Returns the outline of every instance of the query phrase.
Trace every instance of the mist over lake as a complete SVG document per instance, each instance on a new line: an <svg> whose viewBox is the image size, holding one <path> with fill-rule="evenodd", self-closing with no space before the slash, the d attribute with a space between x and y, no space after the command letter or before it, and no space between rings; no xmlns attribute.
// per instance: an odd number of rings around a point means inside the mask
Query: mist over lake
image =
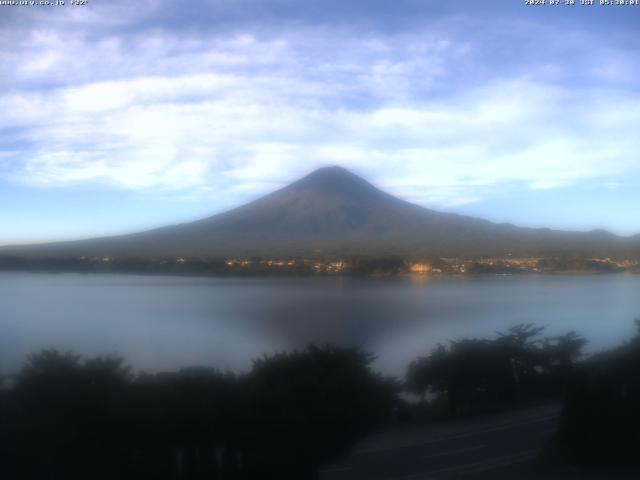
<svg viewBox="0 0 640 480"><path fill-rule="evenodd" d="M634 330L633 320L640 315L640 276L625 275L539 276L408 277L387 279L338 277L227 279L120 275L40 274L7 272L0 274L0 371L15 371L28 354L43 348L71 349L84 355L119 354L138 369L155 371L193 365L204 365L240 371L250 367L252 359L265 354L302 347L310 343L329 343L342 346L358 346L377 355L375 367L385 373L401 375L408 363L440 341L472 336L490 336L518 323L529 322L547 326L549 336L573 329L589 339L589 352L612 346L630 337Z"/></svg>

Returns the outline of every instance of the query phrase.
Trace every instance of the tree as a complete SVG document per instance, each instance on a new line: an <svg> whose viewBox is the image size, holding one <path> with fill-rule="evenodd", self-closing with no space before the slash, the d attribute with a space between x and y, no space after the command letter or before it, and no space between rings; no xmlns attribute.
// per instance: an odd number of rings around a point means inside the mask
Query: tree
<svg viewBox="0 0 640 480"><path fill-rule="evenodd" d="M448 347L440 344L427 356L416 359L407 369L406 387L424 399L428 395L447 399L450 415L455 416L467 411L492 408L499 406L546 395L561 395L564 379L570 366L579 358L585 340L574 332L558 337L543 339L539 338L544 329L531 324L521 324L511 328L505 333L498 333L497 339L464 339L450 342Z"/></svg>

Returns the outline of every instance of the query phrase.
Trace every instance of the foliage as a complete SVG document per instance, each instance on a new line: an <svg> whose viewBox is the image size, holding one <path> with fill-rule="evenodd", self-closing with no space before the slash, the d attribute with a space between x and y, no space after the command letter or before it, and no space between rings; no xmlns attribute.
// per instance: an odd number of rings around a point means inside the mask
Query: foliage
<svg viewBox="0 0 640 480"><path fill-rule="evenodd" d="M449 415L456 416L470 412L490 409L547 396L561 396L566 378L574 362L579 358L586 341L573 332L557 337L539 338L545 328L527 324L522 324L511 328L505 333L499 333L496 339L466 339L450 342L449 346L440 344L427 356L416 359L408 368L406 376L406 387L412 392L419 395L424 399L428 396L439 398L445 397L449 406Z"/></svg>
<svg viewBox="0 0 640 480"><path fill-rule="evenodd" d="M640 459L637 454L637 446L640 442L640 350L640 321L637 322L639 334L621 347L595 355L583 364L574 377L569 387L557 437L553 449L556 457L570 463L589 467L620 468L640 468Z"/></svg>
<svg viewBox="0 0 640 480"><path fill-rule="evenodd" d="M393 409L396 385L370 371L371 356L357 350L326 347L310 347L305 350L258 359L248 374L238 376L200 367L184 369L177 372L133 375L119 358L101 357L84 361L77 355L49 350L30 356L17 376L13 388L0 392L0 469L6 479L155 479L276 478L312 478L317 465L347 451L358 438L388 419Z"/></svg>

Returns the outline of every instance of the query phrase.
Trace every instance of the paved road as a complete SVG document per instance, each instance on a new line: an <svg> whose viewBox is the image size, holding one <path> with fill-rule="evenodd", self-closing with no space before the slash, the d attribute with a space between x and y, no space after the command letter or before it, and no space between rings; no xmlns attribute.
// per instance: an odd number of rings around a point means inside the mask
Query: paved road
<svg viewBox="0 0 640 480"><path fill-rule="evenodd" d="M534 461L545 441L555 430L559 414L559 407L554 405L524 410L471 422L455 422L428 427L396 429L370 438L359 444L352 454L339 463L322 468L318 477L322 480L428 480L459 478L477 479L482 478L527 478L529 471L533 472Z"/></svg>

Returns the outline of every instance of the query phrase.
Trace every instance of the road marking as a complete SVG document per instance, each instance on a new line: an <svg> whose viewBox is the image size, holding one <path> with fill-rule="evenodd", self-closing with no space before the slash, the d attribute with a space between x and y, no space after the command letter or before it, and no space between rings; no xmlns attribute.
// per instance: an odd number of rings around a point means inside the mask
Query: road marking
<svg viewBox="0 0 640 480"><path fill-rule="evenodd" d="M423 455L422 459L427 459L439 457L443 456L456 454L463 453L480 449L486 447L486 445L478 445L476 446L470 447L453 450L448 451L424 456Z"/></svg>

